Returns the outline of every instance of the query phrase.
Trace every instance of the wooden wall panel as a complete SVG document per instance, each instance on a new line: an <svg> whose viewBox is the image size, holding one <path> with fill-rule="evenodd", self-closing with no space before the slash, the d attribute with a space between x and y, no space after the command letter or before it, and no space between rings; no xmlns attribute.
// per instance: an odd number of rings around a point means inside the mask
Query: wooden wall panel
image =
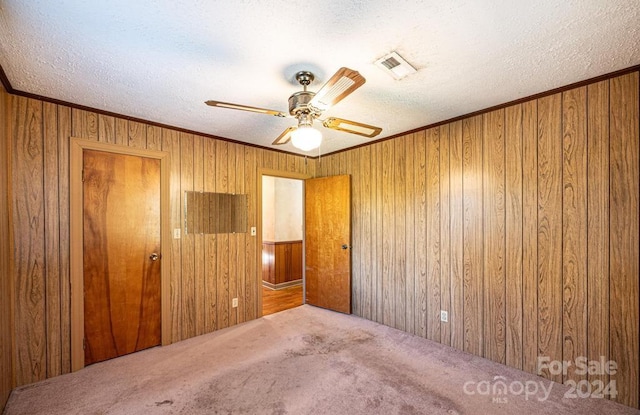
<svg viewBox="0 0 640 415"><path fill-rule="evenodd" d="M563 92L370 145L325 157L318 174L331 175L347 172L354 175L354 208L360 220L354 222L360 243L354 246L353 259L371 266L355 274L354 313L417 334L560 382L585 380L617 383L618 401L638 407L639 349L638 227L639 215L638 72ZM599 361L601 355L616 362L620 368L615 376L593 374L586 377L575 372L575 360L581 357ZM538 367L541 359L573 362L565 376ZM440 322L439 309L448 311L449 323Z"/></svg>
<svg viewBox="0 0 640 415"><path fill-rule="evenodd" d="M120 118L116 118L115 123L115 144L122 145L128 145L129 137L129 132L128 121ZM85 137L83 136L75 136L78 137Z"/></svg>
<svg viewBox="0 0 640 415"><path fill-rule="evenodd" d="M115 121L115 117L99 114L98 117L98 137L99 141L109 143L115 143L116 138Z"/></svg>
<svg viewBox="0 0 640 415"><path fill-rule="evenodd" d="M383 280L384 270L382 260L383 262L383 192L382 181L383 173L381 168L383 159L382 150L382 142L372 146L372 172L374 176L375 187L372 185L374 198L373 207L376 215L371 217L375 225L375 242L372 241L372 256L374 259L373 270L375 278L374 284L375 288L374 293L375 304L374 315L374 320L380 323L384 321L383 305L384 303ZM377 166L374 170L373 166Z"/></svg>
<svg viewBox="0 0 640 415"><path fill-rule="evenodd" d="M61 341L62 365L61 370L63 374L71 372L71 300L70 247L70 188L64 184L69 183L70 173L70 156L69 139L71 132L72 111L70 107L58 106L57 111L58 118L57 122L58 128L58 207L59 221L59 262L61 283L60 288Z"/></svg>
<svg viewBox="0 0 640 415"><path fill-rule="evenodd" d="M427 336L427 233L427 203L426 199L427 185L427 169L426 148L427 146L426 135L424 131L420 131L415 134L414 151L414 162L416 179L414 182L415 230L415 261L417 269L415 288L415 298L416 316L414 333L423 337Z"/></svg>
<svg viewBox="0 0 640 415"><path fill-rule="evenodd" d="M505 285L505 330L505 363L510 366L522 369L523 354L522 350L523 336L523 253L523 188L522 105L516 105L505 109L505 151Z"/></svg>
<svg viewBox="0 0 640 415"><path fill-rule="evenodd" d="M170 197L171 215L171 224L172 230L179 229L182 231L184 229L182 221L183 195L181 191L181 156L180 135L177 131L165 130L163 132L162 150L169 152L172 156L170 162L170 185L171 193ZM170 280L171 324L172 342L182 340L182 239L174 237L172 241L170 262L171 276ZM167 266L165 258L164 260L163 266Z"/></svg>
<svg viewBox="0 0 640 415"><path fill-rule="evenodd" d="M393 193L393 209L394 223L392 228L394 245L394 265L393 269L394 279L394 295L395 327L401 330L406 330L406 282L407 278L406 249L406 219L405 215L407 202L405 163L406 165L405 152L405 140L393 140L394 145L392 163L393 168L392 172L394 192Z"/></svg>
<svg viewBox="0 0 640 415"><path fill-rule="evenodd" d="M562 115L563 131L563 192L562 196L563 216L562 254L563 270L563 313L562 332L563 344L562 348L563 360L576 362L577 357L587 356L587 305L586 301L587 291L587 150L586 129L587 125L586 100L586 86L563 93L563 111ZM575 366L569 367L564 379L572 379L577 382L586 378L586 374L577 373Z"/></svg>
<svg viewBox="0 0 640 415"><path fill-rule="evenodd" d="M361 304L359 306L362 316L371 320L375 320L375 316L373 307L375 296L375 288L373 274L373 257L372 255L375 224L372 219L372 212L374 208L375 198L372 186L372 176L371 163L372 151L371 146L360 147L358 155L361 161L359 173L360 179L360 187L351 194L359 193L361 196L360 205L356 205L355 209L361 209L361 232L358 242L360 257L352 257L352 261L360 260L362 284L362 293L360 299Z"/></svg>
<svg viewBox="0 0 640 415"><path fill-rule="evenodd" d="M362 315L363 294L364 288L364 279L362 273L362 264L360 260L354 260L353 257L351 262L352 284L352 298L351 302L352 306L352 313ZM351 199L351 221L352 227L350 244L352 247L357 244L361 245L362 216L362 212L353 207L364 205L358 198L362 196L361 191L353 192ZM351 186L355 189L360 187L360 181L363 174L359 174L361 169L360 160L357 158L359 151L353 151L346 154L351 159L346 162L351 170L348 174L352 174Z"/></svg>
<svg viewBox="0 0 640 415"><path fill-rule="evenodd" d="M43 103L44 151L44 196L45 204L44 208L45 238L45 262L47 266L45 272L46 286L44 292L48 293L46 304L46 317L47 333L53 333L47 337L47 378L62 374L61 303L61 286L66 282L61 279L59 251L60 247L59 229L60 225L58 218L59 214L58 173L59 166L58 155L59 146L58 142L57 105L49 103ZM59 293L53 296L52 293Z"/></svg>
<svg viewBox="0 0 640 415"><path fill-rule="evenodd" d="M244 290L245 292L245 302L243 307L244 313L244 320L248 321L256 318L260 315L259 308L261 305L259 298L261 292L261 279L259 271L260 263L257 258L259 248L257 238L248 236L245 240L245 273L246 273ZM253 225L258 216L257 206L258 182L258 159L260 151L252 147L244 147L244 167L245 189L248 195L248 218L254 218Z"/></svg>
<svg viewBox="0 0 640 415"><path fill-rule="evenodd" d="M522 123L523 129L523 181L522 185L523 193L523 231L522 235L523 249L522 271L523 277L523 370L532 373L538 373L538 364L537 360L538 352L538 295L537 291L538 257L537 229L538 225L538 164L537 151L538 121L537 101L531 101L522 104L523 108L523 119Z"/></svg>
<svg viewBox="0 0 640 415"><path fill-rule="evenodd" d="M128 121L128 147L147 148L146 143L147 137L146 132L146 125L141 123L132 121Z"/></svg>
<svg viewBox="0 0 640 415"><path fill-rule="evenodd" d="M150 150L162 150L162 133L163 129L157 126L147 125L146 127L147 133L146 131L147 142L146 148Z"/></svg>
<svg viewBox="0 0 640 415"><path fill-rule="evenodd" d="M10 165L11 139L11 123L8 116L12 99L0 85L0 377L0 412L3 410L13 386L13 345L12 312L12 291L10 263L11 259L10 208L10 179L11 169Z"/></svg>
<svg viewBox="0 0 640 415"><path fill-rule="evenodd" d="M538 355L553 360L562 361L562 196L562 131L561 126L562 98L561 93L538 99L538 250ZM540 374L554 381L562 382L562 374L552 374L548 369L543 369Z"/></svg>
<svg viewBox="0 0 640 415"><path fill-rule="evenodd" d="M609 231L609 207L610 203L609 186L610 181L609 170L610 157L609 152L609 80L587 86L588 117L587 124L587 181L588 185L587 204L588 221L587 238L587 314L588 318L587 333L587 359L596 361L603 355L606 361L610 360L609 342L609 254L610 250ZM599 381L608 384L610 379L607 373L588 375L589 382Z"/></svg>
<svg viewBox="0 0 640 415"><path fill-rule="evenodd" d="M439 127L440 145L439 173L440 193L440 206L439 211L440 221L440 267L441 271L440 284L440 309L449 312L451 309L451 249L450 216L451 212L450 197L450 148L449 125L444 125ZM440 342L446 345L451 345L451 324L440 323Z"/></svg>
<svg viewBox="0 0 640 415"><path fill-rule="evenodd" d="M236 323L241 323L245 321L245 316L243 308L246 301L244 288L247 282L246 275L246 261L245 254L247 233L236 233L236 248L237 252L236 263L236 272L237 278L232 279L234 282L234 289L235 295L238 299L238 306L235 310L236 319ZM236 145L235 164L236 179L235 194L246 194L245 181L244 146ZM295 162L298 158L292 156ZM249 232L249 229L245 229L245 232Z"/></svg>
<svg viewBox="0 0 640 415"><path fill-rule="evenodd" d="M463 251L464 317L464 350L477 355L483 356L483 338L482 334L483 326L483 223L482 218L483 206L482 191L483 187L482 166L482 116L478 116L463 120L463 218Z"/></svg>
<svg viewBox="0 0 640 415"><path fill-rule="evenodd" d="M217 268L216 272L217 276L217 288L216 286L217 297L216 304L218 329L229 327L229 311L230 307L229 294L229 234L218 234L216 238L217 246ZM229 160L229 143L220 141L216 143L216 192L225 194L228 190Z"/></svg>
<svg viewBox="0 0 640 415"><path fill-rule="evenodd" d="M229 234L229 295L228 299L229 315L229 326L234 325L238 323L237 312L237 307L234 308L232 304L233 298L237 298L237 283L240 273L238 267L238 252L239 234ZM236 168L228 169L228 187L227 192L234 194L239 192L236 179L238 173L242 173L241 169ZM230 165L237 166L237 158L236 154L239 146L229 142L228 160ZM289 165L287 158L287 165Z"/></svg>
<svg viewBox="0 0 640 415"><path fill-rule="evenodd" d="M505 364L506 344L506 321L505 298L506 294L505 273L505 173L504 110L497 110L483 115L483 193L484 277L483 307L484 311L484 356L490 359Z"/></svg>
<svg viewBox="0 0 640 415"><path fill-rule="evenodd" d="M15 96L12 100L13 129L12 168L13 213L14 257L14 290L15 357L14 363L16 384L20 385L45 379L47 372L46 305L45 301L46 293L44 191L43 186L44 175L43 168L44 156L43 133L43 102Z"/></svg>
<svg viewBox="0 0 640 415"><path fill-rule="evenodd" d="M94 141L98 141L99 128L98 113L72 108L72 125L71 135L75 137L82 137Z"/></svg>
<svg viewBox="0 0 640 415"><path fill-rule="evenodd" d="M427 265L426 276L427 299L426 312L427 338L431 340L440 341L440 296L441 278L440 255L440 178L439 174L440 144L439 128L433 128L426 131L426 207L427 213L426 253L426 261Z"/></svg>
<svg viewBox="0 0 640 415"><path fill-rule="evenodd" d="M463 236L464 220L463 185L463 162L462 121L456 121L450 125L450 155L449 160L450 168L450 265L451 292L449 315L449 323L451 335L451 346L464 351L464 335L465 331L464 318L464 241Z"/></svg>
<svg viewBox="0 0 640 415"><path fill-rule="evenodd" d="M204 273L201 277L204 281L203 299L204 303L203 315L205 332L210 332L217 329L217 314L216 310L217 300L217 275L216 271L217 255L217 251L216 234L204 235ZM216 188L216 181L215 177L216 167L216 154L215 149L216 143L212 140L204 140L203 147L204 157L204 173L203 190L206 192L215 192Z"/></svg>
<svg viewBox="0 0 640 415"><path fill-rule="evenodd" d="M273 152L262 152L261 157L262 160L261 165L264 168L276 170L278 169L278 154Z"/></svg>
<svg viewBox="0 0 640 415"><path fill-rule="evenodd" d="M415 202L414 185L415 179L414 170L414 136L413 134L406 137L405 148L404 166L404 170L406 203L404 208L405 230L405 242L404 240L406 264L405 279L404 293L405 305L405 331L414 333L416 316L415 311L416 276L415 255L415 213ZM364 160L364 156L360 155L360 160Z"/></svg>
<svg viewBox="0 0 640 415"><path fill-rule="evenodd" d="M617 363L618 371L615 375L620 402L638 408L639 400L639 369L640 348L639 328L640 320L638 296L639 288L639 234L640 183L639 122L639 92L638 71L631 74L612 79L610 86L610 328L610 345L611 359Z"/></svg>
<svg viewBox="0 0 640 415"><path fill-rule="evenodd" d="M195 241L198 235L191 233L183 232L182 239L181 280L181 338L186 339L195 336L196 331L195 322ZM192 134L180 133L179 138L181 155L180 178L180 203L182 207L181 219L185 215L184 210L184 192L194 190L194 139ZM138 134L130 134L130 145L137 146L141 144L136 138ZM134 127L130 132L139 130Z"/></svg>
<svg viewBox="0 0 640 415"><path fill-rule="evenodd" d="M382 274L382 322L394 328L396 324L395 317L395 290L396 286L395 281L396 276L395 271L395 240L390 236L394 233L395 227L394 194L394 145L393 141L386 141L381 144L382 148L380 153L382 170L382 184L381 188L382 206L382 230L381 234L389 237L382 237Z"/></svg>
<svg viewBox="0 0 640 415"><path fill-rule="evenodd" d="M194 313L195 322L194 323L195 335L200 335L206 333L205 326L205 320L206 300L204 295L205 291L205 261L201 260L205 258L205 234L195 235L194 246L194 279L193 283L194 289L193 293ZM193 137L194 149L193 178L193 190L199 192L204 192L204 138L196 135ZM147 129L147 146L150 143L149 136L151 129Z"/></svg>

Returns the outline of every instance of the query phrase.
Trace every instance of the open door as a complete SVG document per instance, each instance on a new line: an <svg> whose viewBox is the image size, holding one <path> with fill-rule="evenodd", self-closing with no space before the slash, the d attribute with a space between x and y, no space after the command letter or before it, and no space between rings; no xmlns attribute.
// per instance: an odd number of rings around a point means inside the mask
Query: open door
<svg viewBox="0 0 640 415"><path fill-rule="evenodd" d="M350 176L342 175L305 180L305 260L306 282L306 303L312 305L351 314L351 197Z"/></svg>

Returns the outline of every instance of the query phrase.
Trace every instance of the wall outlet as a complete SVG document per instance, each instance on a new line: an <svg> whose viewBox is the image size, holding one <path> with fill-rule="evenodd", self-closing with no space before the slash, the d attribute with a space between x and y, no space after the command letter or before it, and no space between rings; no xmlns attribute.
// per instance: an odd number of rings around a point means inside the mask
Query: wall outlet
<svg viewBox="0 0 640 415"><path fill-rule="evenodd" d="M181 229L179 228L175 228L173 231L173 238L176 239L180 239L181 237Z"/></svg>
<svg viewBox="0 0 640 415"><path fill-rule="evenodd" d="M238 307L238 298L233 298L232 301L232 307L234 308Z"/></svg>
<svg viewBox="0 0 640 415"><path fill-rule="evenodd" d="M441 321L444 322L448 322L448 312L443 310L441 310L440 315Z"/></svg>

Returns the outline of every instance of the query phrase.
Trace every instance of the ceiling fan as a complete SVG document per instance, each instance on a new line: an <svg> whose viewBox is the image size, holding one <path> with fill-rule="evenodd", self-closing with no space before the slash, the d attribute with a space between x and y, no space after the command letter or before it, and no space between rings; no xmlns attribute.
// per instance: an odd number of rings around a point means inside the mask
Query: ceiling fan
<svg viewBox="0 0 640 415"><path fill-rule="evenodd" d="M285 144L291 140L294 146L304 151L309 151L320 146L322 138L321 132L312 127L315 120L321 121L324 127L371 138L377 136L382 130L381 128L353 121L332 117L324 119L320 118L321 114L329 108L336 104L364 84L366 80L357 71L343 67L338 70L322 87L316 94L306 89L315 79L314 74L308 71L301 71L296 73L295 78L303 87L303 91L296 92L289 97L289 114L278 111L211 100L204 102L209 106L248 111L280 117L292 117L298 119L298 125L289 127L274 140L272 144L277 145Z"/></svg>

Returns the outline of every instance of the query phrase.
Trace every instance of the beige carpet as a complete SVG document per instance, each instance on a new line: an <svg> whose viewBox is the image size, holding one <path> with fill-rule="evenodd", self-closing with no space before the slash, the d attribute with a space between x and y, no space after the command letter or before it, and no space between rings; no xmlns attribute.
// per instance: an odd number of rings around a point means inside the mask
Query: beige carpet
<svg viewBox="0 0 640 415"><path fill-rule="evenodd" d="M573 399L564 398L567 387L369 321L308 306L303 306L166 347L152 349L94 365L72 374L61 376L15 390L7 405L5 414L359 414L640 414L640 412L606 400L589 398ZM485 386L494 384L499 379L507 384L507 394L494 393Z"/></svg>

